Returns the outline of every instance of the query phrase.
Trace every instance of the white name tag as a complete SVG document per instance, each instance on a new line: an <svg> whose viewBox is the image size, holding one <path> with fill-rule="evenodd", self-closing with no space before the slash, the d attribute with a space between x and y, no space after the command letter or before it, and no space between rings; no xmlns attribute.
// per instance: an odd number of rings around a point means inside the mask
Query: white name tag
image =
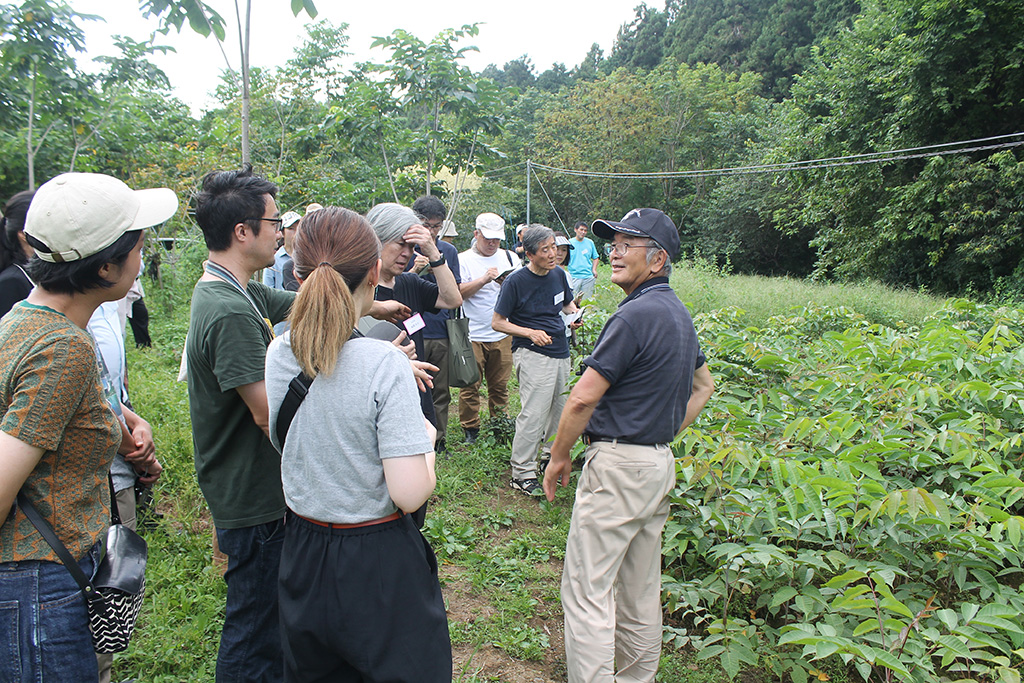
<svg viewBox="0 0 1024 683"><path fill-rule="evenodd" d="M403 325L408 335L411 336L426 326L420 313L416 313L404 321Z"/></svg>
<svg viewBox="0 0 1024 683"><path fill-rule="evenodd" d="M564 296L564 292L559 292L554 296L553 303L555 306L560 308L563 306Z"/></svg>

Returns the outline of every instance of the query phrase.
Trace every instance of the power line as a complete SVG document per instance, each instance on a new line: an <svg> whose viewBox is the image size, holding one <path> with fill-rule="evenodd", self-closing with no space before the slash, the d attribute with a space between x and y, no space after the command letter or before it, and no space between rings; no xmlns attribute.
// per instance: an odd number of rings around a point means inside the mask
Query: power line
<svg viewBox="0 0 1024 683"><path fill-rule="evenodd" d="M624 173L572 170L531 162L533 168L570 176L600 178L651 179L692 178L750 174L838 167L905 160L1012 148L1024 145L1024 140L952 149L943 149L958 146L1024 136L1024 132L999 136L919 147L801 161L715 169L668 172L646 172Z"/></svg>
<svg viewBox="0 0 1024 683"><path fill-rule="evenodd" d="M568 237L568 231L557 210L551 199L539 178L536 174L536 171L532 169L533 164L532 163L527 166L533 173L534 177L537 181L556 216L562 226L563 231Z"/></svg>

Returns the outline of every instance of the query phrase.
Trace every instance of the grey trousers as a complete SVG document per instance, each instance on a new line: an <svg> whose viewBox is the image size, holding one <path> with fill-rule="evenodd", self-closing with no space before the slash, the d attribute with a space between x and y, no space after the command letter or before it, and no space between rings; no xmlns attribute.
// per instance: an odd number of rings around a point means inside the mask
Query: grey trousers
<svg viewBox="0 0 1024 683"><path fill-rule="evenodd" d="M563 407L567 399L570 358L556 359L522 348L513 351L513 363L520 389L521 409L516 421L516 428L511 451L512 477L516 479L537 479L537 454L544 444L554 437Z"/></svg>

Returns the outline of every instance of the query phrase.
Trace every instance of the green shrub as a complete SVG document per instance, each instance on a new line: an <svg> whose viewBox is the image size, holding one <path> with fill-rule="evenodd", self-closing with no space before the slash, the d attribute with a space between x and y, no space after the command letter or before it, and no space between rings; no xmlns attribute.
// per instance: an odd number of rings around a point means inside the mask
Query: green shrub
<svg viewBox="0 0 1024 683"><path fill-rule="evenodd" d="M678 622L667 633L668 641L698 647L701 658L719 658L730 677L755 666L798 682L819 676L822 660L853 667L865 681L983 680L1017 683L1024 649L1022 570L1024 415L1024 311L954 300L916 328L895 329L876 324L847 309L815 306L769 319L769 329L740 328L741 312L732 309L698 317L701 339L719 383L716 394L697 429L689 429L676 445L680 477L664 538L666 607Z"/></svg>

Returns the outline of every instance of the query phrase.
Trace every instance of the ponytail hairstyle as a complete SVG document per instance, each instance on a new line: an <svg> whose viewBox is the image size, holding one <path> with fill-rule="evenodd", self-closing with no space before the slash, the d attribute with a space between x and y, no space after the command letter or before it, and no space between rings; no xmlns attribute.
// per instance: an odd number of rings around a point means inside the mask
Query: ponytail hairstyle
<svg viewBox="0 0 1024 683"><path fill-rule="evenodd" d="M26 215L35 191L22 191L11 197L3 207L3 216L0 220L0 272L13 264L24 265L28 262L18 236L24 230Z"/></svg>
<svg viewBox="0 0 1024 683"><path fill-rule="evenodd" d="M311 377L321 374L331 375L343 345L349 338L357 322L358 310L352 294L364 281L380 257L381 244L368 222L360 215L350 210L338 207L327 207L306 215L301 222L294 241L293 256L295 274L303 283L293 305L289 320L291 324L291 348L303 372Z"/></svg>

